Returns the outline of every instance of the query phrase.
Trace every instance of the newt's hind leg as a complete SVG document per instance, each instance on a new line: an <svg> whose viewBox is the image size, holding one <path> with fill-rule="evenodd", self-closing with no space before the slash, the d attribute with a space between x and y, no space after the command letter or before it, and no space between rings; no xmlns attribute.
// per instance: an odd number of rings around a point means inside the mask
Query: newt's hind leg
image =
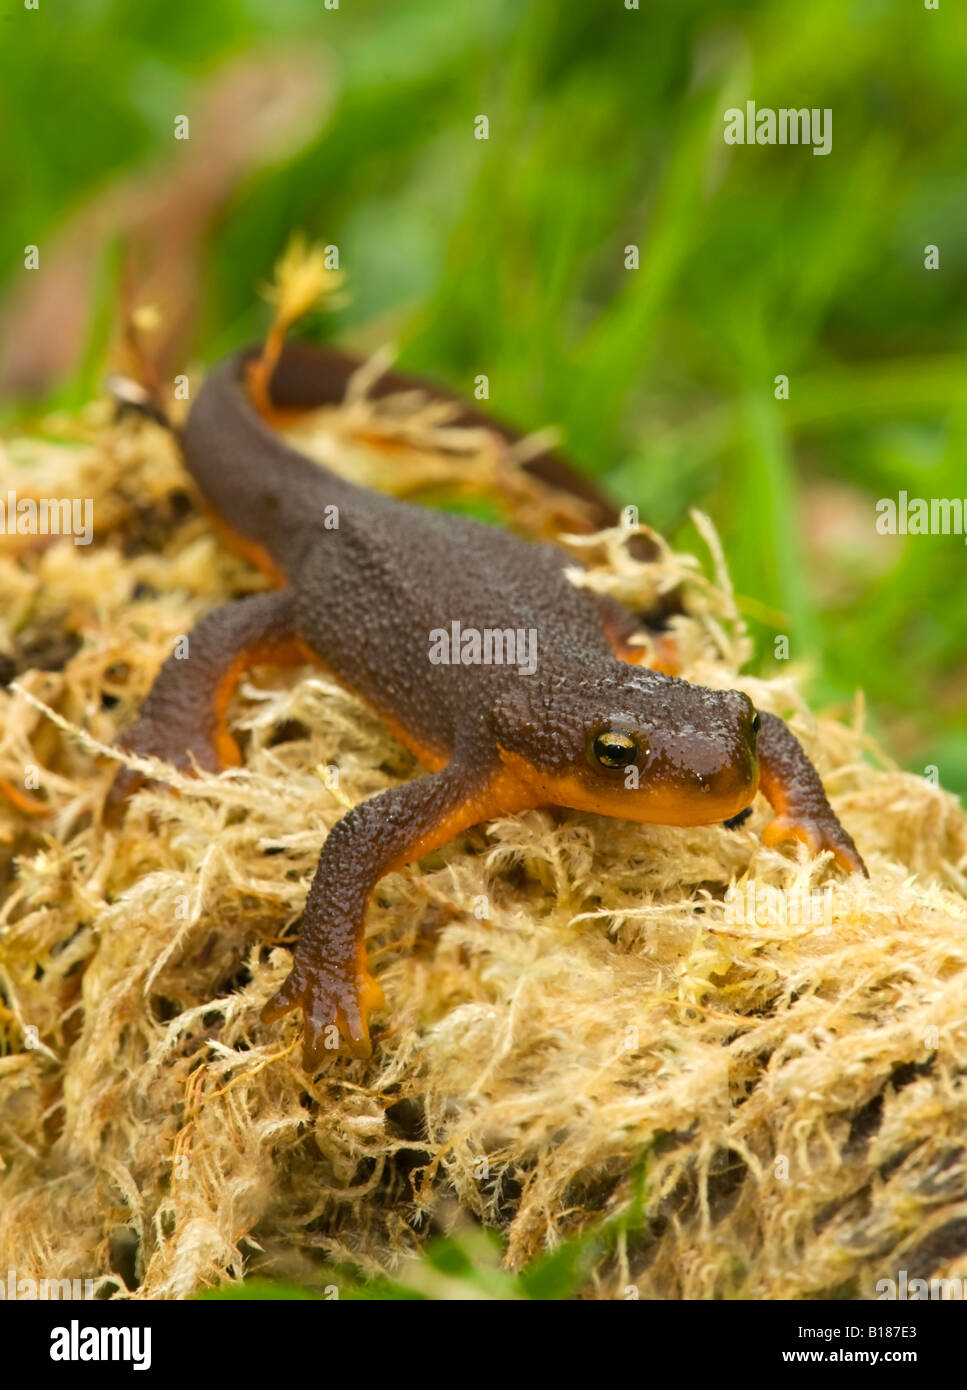
<svg viewBox="0 0 967 1390"><path fill-rule="evenodd" d="M609 595L595 594L594 599L598 608L604 630L614 653L618 659L630 664L644 664L665 675L678 675L681 668L678 651L674 639L660 628L650 626L647 615L635 614L620 602ZM646 647L630 644L631 636L647 631L652 644L651 654ZM654 616L659 623L665 617L659 608Z"/></svg>
<svg viewBox="0 0 967 1390"><path fill-rule="evenodd" d="M850 872L868 873L851 837L838 820L827 799L819 776L798 741L783 721L771 713L762 712L758 746L760 769L760 788L776 811L775 819L765 828L763 841L771 846L794 838L804 842L814 854L829 849L841 867Z"/></svg>
<svg viewBox="0 0 967 1390"><path fill-rule="evenodd" d="M293 590L288 589L250 596L212 611L187 635L185 656L171 655L165 661L145 701L140 718L120 740L120 746L132 752L158 757L185 771L191 771L193 758L201 768L214 771L241 763L238 746L226 727L225 717L232 694L244 670L260 661L286 665L312 659L297 635ZM125 799L144 782L144 775L133 768L122 767L109 790L105 805L105 819L117 820Z"/></svg>

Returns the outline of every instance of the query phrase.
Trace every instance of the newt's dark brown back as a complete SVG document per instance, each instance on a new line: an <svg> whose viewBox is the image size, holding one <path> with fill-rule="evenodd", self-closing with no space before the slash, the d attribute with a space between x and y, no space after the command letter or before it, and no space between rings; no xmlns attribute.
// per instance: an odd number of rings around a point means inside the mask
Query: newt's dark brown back
<svg viewBox="0 0 967 1390"><path fill-rule="evenodd" d="M564 578L569 558L554 546L525 542L497 527L389 498L347 481L286 445L260 418L243 393L240 378L249 354L240 354L210 374L189 417L182 444L188 467L212 508L231 529L264 549L295 589L300 628L306 641L344 681L426 746L450 751L459 729L472 730L475 709L482 715L498 701L495 686L598 665L615 665L594 599ZM454 622L459 631L523 633L524 663L467 664L431 661L434 631L452 634ZM305 350L284 354L273 384L273 402L281 406L314 406L336 388L331 374L312 375ZM534 668L526 664L533 648Z"/></svg>

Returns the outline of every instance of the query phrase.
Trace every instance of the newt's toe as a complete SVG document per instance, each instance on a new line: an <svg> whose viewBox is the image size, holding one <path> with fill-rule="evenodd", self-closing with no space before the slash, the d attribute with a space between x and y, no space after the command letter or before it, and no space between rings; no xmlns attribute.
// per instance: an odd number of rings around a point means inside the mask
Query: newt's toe
<svg viewBox="0 0 967 1390"><path fill-rule="evenodd" d="M366 1060L372 1051L367 1019L369 1010L383 1006L383 996L379 985L364 971L354 980L344 979L324 969L308 969L296 965L280 989L264 1006L261 1015L263 1022L273 1023L295 1008L301 1009L304 1021L303 1064L307 1072L317 1072L336 1048L341 1036L354 1057Z"/></svg>
<svg viewBox="0 0 967 1390"><path fill-rule="evenodd" d="M832 853L837 864L847 872L858 872L869 878L868 871L851 837L835 818L823 819L798 820L786 815L778 815L763 831L763 842L771 847L794 840L804 843L814 855L827 850Z"/></svg>

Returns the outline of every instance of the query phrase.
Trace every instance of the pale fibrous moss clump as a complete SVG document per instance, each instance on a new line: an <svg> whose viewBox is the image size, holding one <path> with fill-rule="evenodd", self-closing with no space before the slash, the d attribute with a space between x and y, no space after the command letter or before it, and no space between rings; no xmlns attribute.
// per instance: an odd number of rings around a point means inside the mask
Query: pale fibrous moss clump
<svg viewBox="0 0 967 1390"><path fill-rule="evenodd" d="M114 422L99 404L77 418L46 421L42 439L11 440L0 460L0 488L95 499L95 542L0 549L0 646L20 672L0 700L0 841L0 1268L27 1278L92 1277L121 1297L176 1298L251 1275L311 1283L344 1261L367 1274L400 1271L434 1230L475 1219L503 1232L510 1269L625 1210L643 1173L644 1221L600 1250L583 1293L590 1297L739 1298L874 1297L878 1278L963 1273L967 1146L967 835L960 805L932 781L898 770L864 732L862 704L819 718L805 708L795 670L760 680L741 674L752 653L717 553L690 558L663 547L649 564L635 560L620 529L572 545L589 584L634 604L681 584L688 612L672 622L687 679L746 689L758 705L787 716L823 775L832 803L866 859L871 878L845 877L804 850L764 848L765 800L741 828L671 829L537 810L479 827L379 885L368 917L369 962L386 995L370 1064L338 1053L315 1079L301 1072L298 1017L263 1026L258 1013L282 980L319 847L346 807L420 770L370 710L314 669L259 669L244 682L231 711L245 766L220 776L168 777L179 791L142 790L119 828L105 828L98 812L117 763L104 753L136 713L164 656L206 611L263 582L219 542L201 515L168 435L148 421ZM359 411L373 410L373 440L392 432L393 403L354 400L353 439L327 411L325 448L365 472ZM415 441L410 400L396 468L428 466L434 426ZM474 452L440 455L458 486ZM821 903L820 913L758 911L775 903Z"/></svg>

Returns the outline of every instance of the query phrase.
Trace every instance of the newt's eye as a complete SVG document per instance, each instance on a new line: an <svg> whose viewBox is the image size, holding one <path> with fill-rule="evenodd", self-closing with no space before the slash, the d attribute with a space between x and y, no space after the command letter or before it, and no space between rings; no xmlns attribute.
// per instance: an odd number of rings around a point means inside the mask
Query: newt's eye
<svg viewBox="0 0 967 1390"><path fill-rule="evenodd" d="M757 735L759 733L761 726L761 718L759 712L755 710L751 723L751 727L753 735Z"/></svg>
<svg viewBox="0 0 967 1390"><path fill-rule="evenodd" d="M636 741L625 733L613 730L605 730L595 736L590 747L593 760L603 768L610 770L622 770L635 762L638 756L638 747Z"/></svg>

